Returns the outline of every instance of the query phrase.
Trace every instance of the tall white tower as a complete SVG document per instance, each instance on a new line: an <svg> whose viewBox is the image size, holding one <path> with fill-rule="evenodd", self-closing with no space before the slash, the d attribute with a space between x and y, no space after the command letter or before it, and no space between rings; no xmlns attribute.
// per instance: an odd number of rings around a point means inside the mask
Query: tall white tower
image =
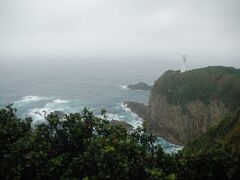
<svg viewBox="0 0 240 180"><path fill-rule="evenodd" d="M186 70L186 64L187 56L186 55L182 55L182 60L181 73L184 73Z"/></svg>

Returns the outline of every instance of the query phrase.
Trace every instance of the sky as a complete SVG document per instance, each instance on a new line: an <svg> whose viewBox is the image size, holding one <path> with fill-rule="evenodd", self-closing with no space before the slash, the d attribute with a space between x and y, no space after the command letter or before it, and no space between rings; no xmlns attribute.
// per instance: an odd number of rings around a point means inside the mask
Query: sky
<svg viewBox="0 0 240 180"><path fill-rule="evenodd" d="M234 65L240 66L240 0L144 0L0 0L0 59L9 58L13 58L18 59L30 57L55 57L96 58L100 59L109 58L115 58L156 59L166 57L179 58L182 54L186 54L195 59L208 59L214 57L220 61L232 61Z"/></svg>

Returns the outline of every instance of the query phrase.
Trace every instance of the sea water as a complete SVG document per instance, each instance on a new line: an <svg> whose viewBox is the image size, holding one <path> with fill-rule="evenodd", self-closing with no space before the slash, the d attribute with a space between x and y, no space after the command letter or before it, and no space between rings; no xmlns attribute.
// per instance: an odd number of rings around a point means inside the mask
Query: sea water
<svg viewBox="0 0 240 180"><path fill-rule="evenodd" d="M142 125L142 119L125 106L123 104L124 101L133 101L148 104L149 92L141 91L135 91L127 88L127 85L137 83L140 81L153 85L154 81L169 67L164 67L157 61L121 61L111 60L105 61L76 59L72 60L67 59L61 60L42 60L14 60L2 61L0 65L0 106L3 107L9 104L13 103L17 110L18 117L32 117L34 123L41 123L45 121L44 117L48 114L56 110L68 113L81 112L85 106L97 116L102 109L107 109L107 120L124 120L136 128ZM168 142L159 137L158 142L166 152L173 153L182 148Z"/></svg>

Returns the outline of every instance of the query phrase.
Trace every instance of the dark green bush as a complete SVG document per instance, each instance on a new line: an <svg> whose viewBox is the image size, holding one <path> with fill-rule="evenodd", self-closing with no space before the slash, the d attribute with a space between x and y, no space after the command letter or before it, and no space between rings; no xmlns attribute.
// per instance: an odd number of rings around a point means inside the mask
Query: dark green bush
<svg viewBox="0 0 240 180"><path fill-rule="evenodd" d="M31 119L18 119L15 114L15 109L9 106L0 110L0 179L103 179L187 179L216 178L222 177L231 179L239 177L239 156L235 154L231 151L227 151L223 148L206 154L183 156L181 153L174 155L165 154L160 146L155 145L156 138L152 133L148 131L145 125L130 133L121 126L112 126L107 120L98 118L86 109L81 114L79 113L66 115L65 119L60 119L56 114L52 114L47 117L45 124L41 124L31 129Z"/></svg>

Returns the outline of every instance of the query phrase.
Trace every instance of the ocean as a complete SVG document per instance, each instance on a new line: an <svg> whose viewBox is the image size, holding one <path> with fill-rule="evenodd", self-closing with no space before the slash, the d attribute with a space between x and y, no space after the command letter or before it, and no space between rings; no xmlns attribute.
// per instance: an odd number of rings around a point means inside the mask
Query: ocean
<svg viewBox="0 0 240 180"><path fill-rule="evenodd" d="M46 60L11 60L0 63L0 108L12 103L17 109L17 115L20 117L32 117L35 124L44 122L44 115L57 110L67 113L81 112L85 106L97 116L102 109L106 109L108 119L123 120L134 126L134 128L142 125L142 119L123 105L123 101L133 101L148 104L149 92L130 90L126 85L138 83L140 81L153 85L154 81L165 71L171 68L171 64L163 66L160 62L155 60L151 61L140 61L98 60L76 60L62 59L58 60L54 59ZM175 153L180 147L170 143L159 137L158 142L167 153Z"/></svg>

